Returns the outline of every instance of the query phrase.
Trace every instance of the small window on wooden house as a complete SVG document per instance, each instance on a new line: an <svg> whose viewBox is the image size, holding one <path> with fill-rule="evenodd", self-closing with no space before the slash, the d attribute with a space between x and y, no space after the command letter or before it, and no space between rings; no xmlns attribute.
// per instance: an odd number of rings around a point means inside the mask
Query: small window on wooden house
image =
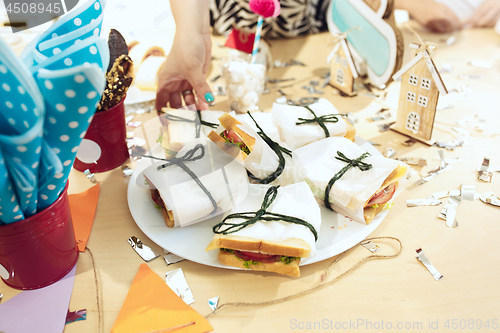
<svg viewBox="0 0 500 333"><path fill-rule="evenodd" d="M431 80L423 78L422 77L421 86L421 87L425 89L430 90L431 82Z"/></svg>
<svg viewBox="0 0 500 333"><path fill-rule="evenodd" d="M344 70L343 72L342 68L338 68L336 74L336 80L338 84L343 85L344 85Z"/></svg>
<svg viewBox="0 0 500 333"><path fill-rule="evenodd" d="M415 103L416 98L416 94L413 92L408 91L407 94L407 98L406 96L407 101L414 103Z"/></svg>
<svg viewBox="0 0 500 333"><path fill-rule="evenodd" d="M342 59L342 67L347 68L348 66L348 64L347 59Z"/></svg>
<svg viewBox="0 0 500 333"><path fill-rule="evenodd" d="M339 54L337 54L339 53L335 54L335 62L338 64L340 64L341 58Z"/></svg>
<svg viewBox="0 0 500 333"><path fill-rule="evenodd" d="M418 76L410 74L409 81L409 83L415 86L417 86L418 82Z"/></svg>
<svg viewBox="0 0 500 333"><path fill-rule="evenodd" d="M421 96L421 94L418 98L418 104L424 107L427 107L428 102L428 98L424 96Z"/></svg>
<svg viewBox="0 0 500 333"><path fill-rule="evenodd" d="M407 114L406 128L409 130L416 133L419 131L420 122L420 118L418 114L415 112L411 112Z"/></svg>

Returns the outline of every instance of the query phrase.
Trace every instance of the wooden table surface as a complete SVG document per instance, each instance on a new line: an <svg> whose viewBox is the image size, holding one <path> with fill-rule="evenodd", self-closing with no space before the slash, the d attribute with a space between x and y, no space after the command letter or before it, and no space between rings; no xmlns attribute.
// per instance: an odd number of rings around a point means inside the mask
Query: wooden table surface
<svg viewBox="0 0 500 333"><path fill-rule="evenodd" d="M462 184L475 185L478 193L493 191L500 196L500 175L496 174L492 184L477 180L477 172L484 156L489 156L492 165L500 166L500 37L492 29L466 30L456 33L456 42L451 46L443 42L448 36L429 34L417 29L421 37L439 44L432 57L439 69L445 63L451 64L454 70L442 76L450 92L456 87L467 88L461 93L453 92L441 99L441 103L452 104L452 108L437 111L435 133L445 140L453 140L457 133L452 130L458 119L475 114L487 120L484 132L474 129L477 120L463 126L472 134L466 138L469 145L444 152L446 157L463 159L451 169L418 188L403 191L395 200L394 208L370 237L395 237L404 245L401 252L395 259L369 260L328 286L301 297L269 306L227 308L208 319L216 332L293 332L308 328L327 331L342 328L361 332L388 329L401 329L408 332L441 331L477 331L479 324L490 327L484 331L498 331L500 323L500 258L498 252L500 229L500 208L485 204L478 200L462 202L457 211L458 228L448 228L443 220L436 218L443 206L406 208L405 199L425 198L435 192L459 189ZM127 198L128 179L117 169L95 175L100 185L100 196L94 223L88 246L94 255L98 279L103 331L109 332L116 319L134 277L143 261L125 240L134 235L158 251L163 250L147 238L136 225L128 209ZM208 299L218 295L221 302L258 302L276 299L314 287L335 258L303 267L300 278L292 278L269 273L258 273L221 269L186 261L167 267L161 257L147 264L163 279L165 272L181 266L196 300L192 307L202 315L209 314ZM262 96L259 106L265 111L270 111L274 100L280 96L276 87L294 84L282 90L292 98L311 96L302 88L329 70L326 59L332 47L329 43L333 38L327 33L302 38L270 41L273 59L285 61L296 59L308 65L275 69L267 75L274 78L295 78L293 82L270 86L270 93ZM439 164L438 148L417 143L410 147L401 144L408 138L391 131L380 133L377 126L380 122L366 121L385 105L396 106L400 82L394 82L388 88L385 102L365 95L367 91L361 90L355 98L340 97L329 85L321 97L327 98L343 113L351 112L358 121L356 128L359 136L381 145L380 150L389 147L397 150L397 157L421 157L427 159L427 167L413 169L422 174ZM65 332L99 332L94 275L89 251L79 256L70 310L87 309L87 320L66 325ZM358 245L333 266L327 281L332 280L372 253ZM79 193L93 186L83 173L73 170L70 177L69 193ZM444 277L437 282L415 257L417 248L421 248ZM380 239L381 255L391 255L397 252L397 241ZM467 64L472 59L493 62L492 69L480 69ZM214 36L213 56L222 57L229 51L216 45L224 40ZM4 302L19 293L2 283L0 287ZM214 110L227 110L226 98L217 96ZM417 38L408 30L403 29L406 46ZM482 75L483 79L459 80L458 74ZM218 70L215 60L208 78L216 77ZM133 118L143 121L154 115L146 114ZM406 52L404 64L408 61L410 52ZM391 108L393 120L396 110Z"/></svg>

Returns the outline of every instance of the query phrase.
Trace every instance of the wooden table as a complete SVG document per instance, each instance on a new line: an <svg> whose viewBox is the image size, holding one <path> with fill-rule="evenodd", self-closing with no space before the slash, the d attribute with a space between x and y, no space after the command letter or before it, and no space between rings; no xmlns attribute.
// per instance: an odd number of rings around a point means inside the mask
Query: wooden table
<svg viewBox="0 0 500 333"><path fill-rule="evenodd" d="M400 328L410 332L435 331L460 331L460 325L476 328L489 322L489 331L498 331L500 299L498 242L500 209L476 200L463 202L458 208L457 219L461 225L457 228L447 228L443 220L436 218L443 206L406 208L405 199L425 198L435 192L459 189L462 184L475 185L478 193L490 191L500 194L500 181L498 173L492 184L477 180L477 171L485 155L490 157L492 165L500 165L500 74L499 70L500 36L490 29L464 31L456 33L457 40L451 47L442 42L449 36L431 35L417 29L421 37L437 43L439 47L433 57L439 69L445 62L453 65L454 73L442 75L449 90L466 85L474 91L467 94L452 93L441 100L454 106L437 113L436 127L441 136L451 141L457 133L452 130L456 120L476 113L487 120L485 132L474 130L474 122L463 126L472 133L466 139L471 145L444 152L446 157L461 157L462 161L433 180L413 190L405 190L396 198L394 208L371 236L386 236L398 238L404 244L400 255L392 259L367 261L329 286L298 298L270 306L227 308L209 319L216 332L294 332L301 329L332 330L342 328L361 332L365 331ZM118 169L95 175L100 185L100 196L93 228L88 245L95 257L104 332L109 332L118 314L142 259L132 250L126 240L134 235L162 253L161 248L148 239L135 224L127 206L127 188L129 180ZM162 258L147 263L162 278L168 270L182 267L196 300L192 307L204 316L210 312L207 300L218 295L221 302L258 302L276 299L314 287L335 258L303 267L300 278L291 278L269 273L256 273L214 268L187 261L166 267ZM352 112L359 121L356 125L358 135L381 145L380 150L389 147L397 150L397 157L422 157L427 159L428 167L414 169L422 174L439 164L438 148L417 143L410 147L401 144L408 138L391 131L380 133L376 124L365 120L386 105L360 91L355 98L340 97L331 87L326 87L324 97L328 99L342 112ZM310 96L301 87L328 71L326 59L331 49L329 33L302 38L271 41L271 51L275 60L297 59L308 65L274 69L268 76L275 78L294 78L293 87L281 89L292 98ZM94 274L90 255L87 251L79 257L70 310L87 309L87 320L66 325L66 332L98 332L98 320ZM327 280L332 280L372 253L359 246L349 252L333 267ZM422 248L434 265L445 277L437 282L416 258L416 248ZM93 186L82 172L73 171L70 178L70 193L79 193ZM290 83L271 86L271 92L261 98L260 107L270 112L273 101L280 96L276 88ZM397 252L397 243L389 240L377 241L381 248L380 255L390 255ZM466 64L472 59L494 62L491 69L474 68ZM4 302L20 292L0 284ZM214 56L223 57L228 51L215 45L224 41L219 37L214 37ZM399 85L398 81L388 87L387 104L398 94ZM458 74L481 74L483 79L463 81L457 78ZM224 97L217 97L214 110L227 110L227 104ZM404 29L405 45L417 38ZM218 75L215 61L209 78ZM145 114L133 120L145 120L153 114ZM410 58L407 51L404 63Z"/></svg>

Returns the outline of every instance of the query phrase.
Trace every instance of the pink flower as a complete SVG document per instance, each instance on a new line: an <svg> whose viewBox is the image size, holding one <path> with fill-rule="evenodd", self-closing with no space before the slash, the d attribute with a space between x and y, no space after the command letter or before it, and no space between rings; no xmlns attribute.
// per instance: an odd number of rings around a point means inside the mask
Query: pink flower
<svg viewBox="0 0 500 333"><path fill-rule="evenodd" d="M255 13L264 17L277 17L280 13L280 5L279 0L250 0L249 5L250 9Z"/></svg>

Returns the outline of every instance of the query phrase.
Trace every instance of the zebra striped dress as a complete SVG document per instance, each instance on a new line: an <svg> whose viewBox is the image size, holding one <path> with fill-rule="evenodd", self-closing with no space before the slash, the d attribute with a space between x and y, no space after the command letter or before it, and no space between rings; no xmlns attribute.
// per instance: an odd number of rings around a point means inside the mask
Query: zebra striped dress
<svg viewBox="0 0 500 333"><path fill-rule="evenodd" d="M287 38L324 31L327 29L326 16L327 11L330 0L280 0L281 12L279 16L275 18L271 17L264 20L262 32L262 37L267 38ZM258 16L252 12L249 8L248 0L210 0L210 17L211 25L218 34L227 35L233 27L243 31L251 32L255 32Z"/></svg>

